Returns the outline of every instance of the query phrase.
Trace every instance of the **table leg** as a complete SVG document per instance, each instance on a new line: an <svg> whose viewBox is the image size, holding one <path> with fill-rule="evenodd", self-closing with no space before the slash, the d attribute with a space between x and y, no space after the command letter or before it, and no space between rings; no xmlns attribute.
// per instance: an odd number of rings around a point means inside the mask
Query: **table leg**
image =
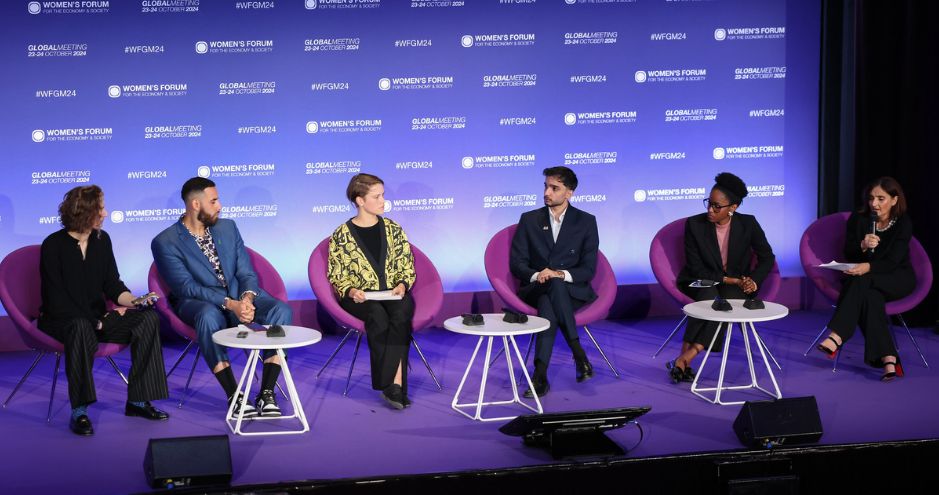
<svg viewBox="0 0 939 495"><path fill-rule="evenodd" d="M234 397L226 415L226 422L231 430L235 434L241 434L241 428L244 418L244 405L249 400L249 394L251 385L260 351L256 349L249 354L248 360L239 381ZM237 416L235 426L231 426L231 419L239 393L244 393L244 400Z"/></svg>
<svg viewBox="0 0 939 495"><path fill-rule="evenodd" d="M487 418L482 416L484 406L518 404L533 412L542 413L543 409L539 399L535 397L536 408L523 402L518 393L518 385L515 380L513 359L517 359L521 366L522 373L528 385L533 388L533 384L522 359L521 353L513 336L503 336L503 349L506 355L509 377L512 383L512 396L511 400L493 401L489 402L485 401L485 391L488 380L489 363L492 356L493 335L488 337L485 357L479 391L476 402L460 403L459 400L470 371L477 359L483 340L487 336L480 336L451 404L451 408L471 419L482 421L495 421L512 419L517 416L511 416L492 418ZM461 408L473 408L474 414L467 413Z"/></svg>
<svg viewBox="0 0 939 495"><path fill-rule="evenodd" d="M451 408L472 419L472 417L460 409L459 398L466 380L476 358L480 347L485 337L484 336L480 336L458 387L451 403Z"/></svg>
<svg viewBox="0 0 939 495"><path fill-rule="evenodd" d="M746 322L740 324L744 342L745 350L751 381L751 387L758 388L750 345L748 334L749 329ZM757 339L754 343L762 350ZM766 359L764 355L764 360Z"/></svg>
<svg viewBox="0 0 939 495"><path fill-rule="evenodd" d="M479 420L481 419L481 413L484 400L484 396L488 375L488 366L484 366L482 374L478 399L476 406L476 411L474 419ZM488 337L486 353L484 362L487 363L490 361L493 337Z"/></svg>
<svg viewBox="0 0 939 495"><path fill-rule="evenodd" d="M769 357L773 362L779 371L782 369L780 364L776 359L771 351L760 336L757 333L757 338L759 345L761 345ZM750 326L755 328L751 322L747 322Z"/></svg>
<svg viewBox="0 0 939 495"><path fill-rule="evenodd" d="M512 345L516 356L521 364L521 370L531 391L535 389L530 376L527 371L525 364L526 361L522 359L521 353L513 336L509 335L508 338ZM521 401L516 392L515 399L518 403L539 414L543 413L543 407L537 394L532 394L537 408L533 408ZM513 390L518 391L514 388L515 384L514 372L511 376L513 384Z"/></svg>
<svg viewBox="0 0 939 495"><path fill-rule="evenodd" d="M771 396L773 396L778 399L782 398L781 390L768 362L764 350L763 346L759 346L761 354L769 376L774 387L775 394L772 392L755 385L759 389ZM748 322L751 330L755 338L758 342L762 342L752 322ZM766 352L768 352L767 348Z"/></svg>
<svg viewBox="0 0 939 495"><path fill-rule="evenodd" d="M718 381L717 388L715 395L714 403L723 404L721 401L721 393L724 387L723 388L727 360L728 358L733 328L733 323L729 322L725 324L726 331L724 348L723 348L721 364ZM718 332L719 334L720 325L718 327Z"/></svg>
<svg viewBox="0 0 939 495"><path fill-rule="evenodd" d="M705 389L699 389L697 385L700 378L703 374L703 371L710 356L717 337L719 335L722 324L719 323L717 330L713 336L708 346L700 367L691 386L691 392L710 402L714 403L715 401L706 397L701 393Z"/></svg>
<svg viewBox="0 0 939 495"><path fill-rule="evenodd" d="M290 371L287 364L286 356L282 349L277 349L277 353L280 358L282 370L289 395L291 404L294 409L294 414L284 419L288 419L296 416L302 424L303 430L290 433L303 433L310 430L309 425L304 411Z"/></svg>
<svg viewBox="0 0 939 495"><path fill-rule="evenodd" d="M508 340L512 336L502 336L503 345L503 349L506 359L508 372L511 379L511 384L513 395L513 401L521 403L518 391L518 387L516 382L514 368L511 356L511 351ZM522 363L522 367L524 367L524 363Z"/></svg>

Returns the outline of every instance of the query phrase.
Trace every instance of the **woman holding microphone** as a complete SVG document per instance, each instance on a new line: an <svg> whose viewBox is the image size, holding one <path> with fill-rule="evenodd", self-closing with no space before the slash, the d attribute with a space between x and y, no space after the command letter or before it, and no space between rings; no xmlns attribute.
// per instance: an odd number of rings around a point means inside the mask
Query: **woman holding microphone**
<svg viewBox="0 0 939 495"><path fill-rule="evenodd" d="M871 366L884 369L880 380L889 381L904 375L889 328L885 306L886 302L902 298L914 290L916 279L910 262L909 243L912 236L912 224L906 213L906 201L902 188L896 180L890 177L880 177L866 186L862 194L863 208L851 215L847 222L844 251L847 262L856 263L854 268L847 270L835 313L828 325L831 332L818 346L818 350L833 359L843 344L853 336L856 327L860 327L865 339L865 362Z"/></svg>

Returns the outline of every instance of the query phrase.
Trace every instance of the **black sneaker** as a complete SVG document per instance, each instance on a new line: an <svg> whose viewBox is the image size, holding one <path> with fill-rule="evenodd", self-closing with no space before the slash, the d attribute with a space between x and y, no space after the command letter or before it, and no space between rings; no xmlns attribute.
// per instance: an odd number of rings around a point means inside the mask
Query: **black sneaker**
<svg viewBox="0 0 939 495"><path fill-rule="evenodd" d="M405 408L404 400L401 385L393 384L384 389L382 393L382 397L393 409L401 410Z"/></svg>
<svg viewBox="0 0 939 495"><path fill-rule="evenodd" d="M269 389L263 389L258 395L255 400L255 404L259 415L263 417L278 417L282 415L282 413L276 401L276 396L273 390Z"/></svg>
<svg viewBox="0 0 939 495"><path fill-rule="evenodd" d="M243 406L244 418L252 418L257 416L257 411L255 407L249 403L245 403L243 393L239 393L237 397L235 406L232 412L231 420L237 420L239 412ZM228 398L229 407L231 406L234 396Z"/></svg>

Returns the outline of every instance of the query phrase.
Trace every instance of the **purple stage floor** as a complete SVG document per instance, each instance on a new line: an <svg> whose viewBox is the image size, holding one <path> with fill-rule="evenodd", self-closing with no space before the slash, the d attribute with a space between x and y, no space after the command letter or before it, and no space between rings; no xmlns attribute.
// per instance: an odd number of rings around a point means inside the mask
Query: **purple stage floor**
<svg viewBox="0 0 939 495"><path fill-rule="evenodd" d="M402 412L388 409L369 385L367 348L361 348L348 399L341 396L353 346L347 345L318 381L314 375L340 339L330 334L320 344L291 353L291 366L312 430L302 435L263 437L230 437L235 485L296 480L380 476L552 464L549 453L523 446L520 440L497 432L502 422L484 423L472 421L450 409L450 403L477 339L436 329L418 334L419 343L445 388L439 393L414 351L410 384L413 407ZM173 416L160 424L123 416L124 385L104 360L95 365L99 400L89 411L97 433L86 439L71 434L67 427L69 412L64 374L60 375L51 426L46 424L45 415L54 358L46 357L7 408L0 412L0 431L4 452L0 470L0 493L123 493L148 490L141 466L148 438L226 434L223 393L202 362L197 367L189 397L181 409L176 407L192 358L192 353L169 380L172 399L158 404ZM831 362L815 351L803 358L802 353L826 320L827 314L797 311L784 319L757 325L763 338L784 368L776 373L784 397L816 395L825 432L821 444L939 438L939 396L939 336L921 328L912 330L928 359L936 361L933 369L925 368L901 327L897 333L907 375L890 384L879 382L879 371L863 365L861 336L845 346L838 373L831 373ZM652 411L640 420L646 433L643 442L629 452L629 457L652 457L683 453L740 449L731 425L741 407L713 405L689 393L690 384L673 385L667 381L664 363L677 352L677 338L655 359L650 358L678 318L658 318L640 321L601 321L591 329L622 375L616 380L585 337L583 341L595 369L595 379L577 385L569 350L559 337L549 373L551 393L543 399L546 412L642 405L652 406ZM34 357L30 352L0 354L0 396L4 399ZM505 397L510 391L503 358L492 368L488 392ZM743 378L745 362L738 333L731 348L728 379ZM622 446L630 448L640 439L634 427L629 426L608 435ZM182 346L174 344L165 347L167 364L175 359ZM715 378L719 361L711 360L704 375ZM125 372L130 364L127 350L116 359ZM468 393L477 391L478 375L471 375ZM743 392L736 396L757 400L767 396ZM241 371L245 359L235 358L235 369Z"/></svg>

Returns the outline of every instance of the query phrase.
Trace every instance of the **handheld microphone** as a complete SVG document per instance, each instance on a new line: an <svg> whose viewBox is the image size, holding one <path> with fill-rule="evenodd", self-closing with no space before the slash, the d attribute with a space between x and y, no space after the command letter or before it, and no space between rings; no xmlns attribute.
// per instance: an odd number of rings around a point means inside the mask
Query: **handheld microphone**
<svg viewBox="0 0 939 495"><path fill-rule="evenodd" d="M875 235L876 235L876 229L877 217L874 215L871 216L870 234ZM875 248L871 247L870 252L872 255L875 251Z"/></svg>

